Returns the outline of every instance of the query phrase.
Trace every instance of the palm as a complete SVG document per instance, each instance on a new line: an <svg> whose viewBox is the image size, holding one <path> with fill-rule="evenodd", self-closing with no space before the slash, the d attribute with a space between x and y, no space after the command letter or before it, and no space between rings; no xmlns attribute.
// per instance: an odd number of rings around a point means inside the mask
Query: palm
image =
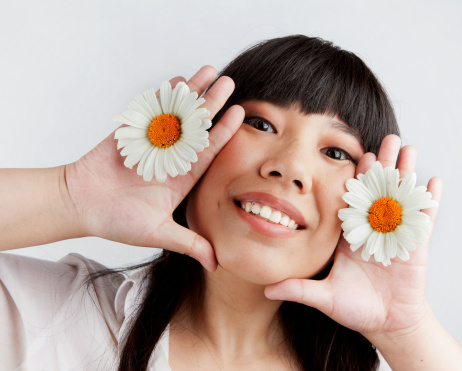
<svg viewBox="0 0 462 371"><path fill-rule="evenodd" d="M428 309L424 294L428 243L419 246L411 253L408 261L394 260L390 266L385 267L380 263L375 262L372 256L368 263L362 260L360 251L352 252L348 243L341 236L334 257L334 264L327 278L321 281L302 279L290 279L270 286L265 290L268 296L275 299L296 301L317 308L337 322L364 335L376 333L399 333L410 329L418 324ZM388 136L383 140L378 159L385 166L394 166L398 154L400 142L397 136ZM402 149L398 167L401 178L415 169L416 153L413 147L407 146ZM358 164L357 173L365 173L376 159L373 154L366 154ZM441 193L441 183L435 178L429 181L428 188L434 199L439 200ZM426 210L434 224L437 208Z"/></svg>
<svg viewBox="0 0 462 371"><path fill-rule="evenodd" d="M325 313L338 322L347 327L364 334L377 331L397 331L421 320L423 314L421 310L424 306L425 300L424 289L426 250L424 246L420 246L412 255L411 261L394 261L391 266L385 267L380 263L372 262L373 256L369 262L363 261L359 252L352 253L348 243L342 238L339 243L335 256L335 263L325 283L331 288L331 302Z"/></svg>
<svg viewBox="0 0 462 371"><path fill-rule="evenodd" d="M191 171L185 175L167 179L164 184L156 181L146 182L132 169L125 168L124 159L117 149L117 144L113 133L90 152L75 163L67 166L66 171L67 190L87 234L133 245L164 248L190 255L212 270L216 268L216 261L212 247L207 241L193 232L176 224L172 218L172 213L192 188L210 164L219 151L232 136L242 122L243 110L239 107L231 107L216 126L210 131L210 146L198 155L198 162L193 165ZM233 90L232 79L221 77L205 95L205 105L210 112L211 119L223 105ZM200 94L216 78L216 72L209 67L203 67L188 83L190 89ZM182 78L171 79L172 86Z"/></svg>

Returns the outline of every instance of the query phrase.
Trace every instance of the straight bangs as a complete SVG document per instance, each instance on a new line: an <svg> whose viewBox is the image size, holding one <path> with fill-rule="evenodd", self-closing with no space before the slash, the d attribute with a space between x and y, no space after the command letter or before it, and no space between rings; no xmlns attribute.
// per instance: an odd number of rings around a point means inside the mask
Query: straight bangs
<svg viewBox="0 0 462 371"><path fill-rule="evenodd" d="M351 52L345 51L325 40L298 35L268 40L246 50L223 69L220 75L231 77L235 83L235 90L222 110L217 116L218 120L231 105L250 100L259 100L269 102L286 108L295 104L299 104L303 113L308 114L318 113L336 116L356 130L366 152L378 153L382 139L389 134L399 134L394 113L386 93L374 75L361 59Z"/></svg>

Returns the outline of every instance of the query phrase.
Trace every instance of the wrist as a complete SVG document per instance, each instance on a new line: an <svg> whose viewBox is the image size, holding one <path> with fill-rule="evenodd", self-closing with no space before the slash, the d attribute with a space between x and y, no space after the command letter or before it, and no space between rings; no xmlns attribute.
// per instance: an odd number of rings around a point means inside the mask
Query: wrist
<svg viewBox="0 0 462 371"><path fill-rule="evenodd" d="M58 174L58 192L54 193L59 195L59 201L57 202L60 206L57 214L62 216L63 224L63 230L66 234L63 239L75 238L88 236L89 234L87 230L85 221L80 209L76 204L74 199L71 194L68 183L68 173L70 165L64 165L57 168ZM51 206L53 208L53 201Z"/></svg>
<svg viewBox="0 0 462 371"><path fill-rule="evenodd" d="M392 369L397 371L404 370L433 370L437 369L452 370L457 370L462 361L462 349L440 323L435 316L426 301L424 311L420 321L407 328L384 332L364 335L380 352Z"/></svg>

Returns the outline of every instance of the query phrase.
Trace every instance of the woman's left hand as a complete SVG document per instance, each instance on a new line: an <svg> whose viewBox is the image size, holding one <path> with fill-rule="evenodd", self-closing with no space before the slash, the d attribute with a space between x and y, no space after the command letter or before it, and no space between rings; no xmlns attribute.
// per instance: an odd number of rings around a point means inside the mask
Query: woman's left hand
<svg viewBox="0 0 462 371"><path fill-rule="evenodd" d="M379 336L400 336L413 331L422 324L430 310L425 297L425 278L428 250L428 242L424 245L420 245L411 253L409 261L403 261L398 258L393 259L391 266L384 267L381 263L375 262L372 256L368 263L362 260L360 249L353 253L348 242L341 236L336 250L332 269L327 278L321 281L306 279L290 279L268 286L265 291L266 296L271 299L295 301L318 309L340 324L362 334L369 339L375 339ZM394 135L389 135L383 140L378 158L383 167L394 166L400 152L398 167L401 178L414 171L417 157L417 150L411 146L405 146L400 150L400 138ZM442 184L439 178L432 178L428 184L428 189L432 194L432 200L440 201ZM355 173L365 173L376 159L372 153L367 153L362 158ZM430 216L433 226L437 212L437 207L422 211Z"/></svg>

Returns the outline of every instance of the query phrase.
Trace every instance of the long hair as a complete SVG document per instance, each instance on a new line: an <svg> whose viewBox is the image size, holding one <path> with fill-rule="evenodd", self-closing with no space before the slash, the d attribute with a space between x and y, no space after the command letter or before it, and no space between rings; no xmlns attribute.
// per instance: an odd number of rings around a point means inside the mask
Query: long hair
<svg viewBox="0 0 462 371"><path fill-rule="evenodd" d="M220 119L228 107L252 99L270 102L276 105L287 107L294 103L301 104L303 114L324 113L336 115L358 132L364 150L377 153L383 138L388 134L399 134L393 110L386 93L377 79L360 58L322 39L296 35L273 39L260 43L245 51L224 68L220 75L229 76L234 80L236 87L223 109L215 116L214 124ZM205 287L204 273L200 264L190 257L164 250L160 257L144 265L149 267L149 274L145 277L146 291L144 301L131 324L121 355L119 371L146 370L149 359L163 332L174 316L184 309L194 313L200 313ZM375 370L378 363L377 353L371 343L360 334L340 325L316 309L298 303L284 302L279 309L286 341L293 353L300 368L307 370ZM176 222L187 227L185 212L187 202L183 201L175 211L173 217ZM323 279L329 274L331 264L313 279Z"/></svg>

